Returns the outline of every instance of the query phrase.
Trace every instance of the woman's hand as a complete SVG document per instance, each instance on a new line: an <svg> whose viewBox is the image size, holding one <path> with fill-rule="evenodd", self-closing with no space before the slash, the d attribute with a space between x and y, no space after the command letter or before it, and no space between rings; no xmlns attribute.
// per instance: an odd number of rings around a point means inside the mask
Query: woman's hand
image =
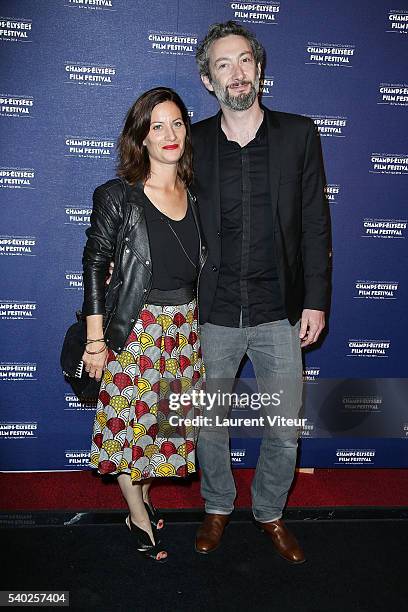
<svg viewBox="0 0 408 612"><path fill-rule="evenodd" d="M110 283L111 282L114 268L114 263L112 260L109 265L109 268L108 275L105 282L105 283L107 287Z"/></svg>
<svg viewBox="0 0 408 612"><path fill-rule="evenodd" d="M105 368L108 354L108 350L104 341L99 341L93 342L87 345L82 357L86 370L91 378L94 378L99 381L102 377L103 372ZM90 351L95 354L91 354L86 351Z"/></svg>
<svg viewBox="0 0 408 612"><path fill-rule="evenodd" d="M108 350L105 343L103 333L103 315L90 315L86 317L87 327L87 343L82 358L85 365L85 369L91 378L94 378L99 381L101 379L103 371L105 367L108 354Z"/></svg>

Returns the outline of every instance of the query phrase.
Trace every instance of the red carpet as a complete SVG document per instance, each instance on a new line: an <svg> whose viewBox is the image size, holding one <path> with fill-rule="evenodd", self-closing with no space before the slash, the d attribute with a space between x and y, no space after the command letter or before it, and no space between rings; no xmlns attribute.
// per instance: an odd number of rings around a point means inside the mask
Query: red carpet
<svg viewBox="0 0 408 612"><path fill-rule="evenodd" d="M46 473L0 473L0 510L54 510L121 509L126 507L117 484L113 478L108 483L94 472L89 471ZM290 495L288 505L292 507L371 506L408 506L408 469L318 469L312 474L297 473ZM203 506L199 491L198 477L188 481L172 480L152 487L152 499L160 508L199 508ZM250 508L250 485L253 474L253 469L242 469L234 471L238 492L236 507Z"/></svg>

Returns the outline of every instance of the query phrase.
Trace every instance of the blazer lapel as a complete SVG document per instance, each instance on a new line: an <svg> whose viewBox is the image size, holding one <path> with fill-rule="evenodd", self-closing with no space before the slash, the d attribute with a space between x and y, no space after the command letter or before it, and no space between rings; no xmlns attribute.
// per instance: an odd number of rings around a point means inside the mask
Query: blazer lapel
<svg viewBox="0 0 408 612"><path fill-rule="evenodd" d="M273 221L275 222L277 207L281 170L281 162L282 136L279 122L274 116L273 112L266 108L262 107L264 111L267 124L268 144L268 159L269 179L270 193L273 217Z"/></svg>

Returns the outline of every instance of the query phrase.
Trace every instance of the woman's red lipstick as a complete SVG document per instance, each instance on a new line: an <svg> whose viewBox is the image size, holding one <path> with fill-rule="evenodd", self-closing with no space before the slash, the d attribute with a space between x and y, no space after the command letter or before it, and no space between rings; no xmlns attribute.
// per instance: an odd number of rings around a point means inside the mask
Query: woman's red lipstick
<svg viewBox="0 0 408 612"><path fill-rule="evenodd" d="M162 147L162 148L168 150L166 149L171 150L176 149L180 146L177 144L170 144L172 145L167 145Z"/></svg>

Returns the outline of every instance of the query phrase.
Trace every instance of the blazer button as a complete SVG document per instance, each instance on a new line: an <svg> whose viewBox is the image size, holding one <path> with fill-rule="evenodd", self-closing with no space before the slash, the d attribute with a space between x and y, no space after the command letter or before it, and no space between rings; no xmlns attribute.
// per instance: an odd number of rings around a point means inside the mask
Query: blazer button
<svg viewBox="0 0 408 612"><path fill-rule="evenodd" d="M213 265L212 267L212 271L215 271L213 272L217 271L217 267Z"/></svg>
<svg viewBox="0 0 408 612"><path fill-rule="evenodd" d="M143 289L143 292L146 293L147 293L147 289Z"/></svg>
<svg viewBox="0 0 408 612"><path fill-rule="evenodd" d="M127 253L131 252L130 251L129 248L126 248L125 251Z"/></svg>
<svg viewBox="0 0 408 612"><path fill-rule="evenodd" d="M150 265L150 261L148 260L145 261L146 265Z"/></svg>
<svg viewBox="0 0 408 612"><path fill-rule="evenodd" d="M126 237L125 240L127 243L129 241L129 237Z"/></svg>

